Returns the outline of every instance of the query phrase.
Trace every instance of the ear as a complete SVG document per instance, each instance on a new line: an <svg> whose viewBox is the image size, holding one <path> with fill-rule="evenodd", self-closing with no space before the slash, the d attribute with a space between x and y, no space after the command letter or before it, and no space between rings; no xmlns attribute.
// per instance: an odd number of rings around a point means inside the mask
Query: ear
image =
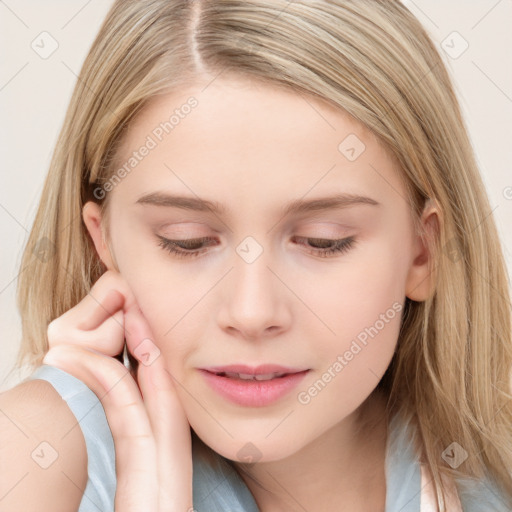
<svg viewBox="0 0 512 512"><path fill-rule="evenodd" d="M93 241L98 255L108 270L113 270L115 267L109 247L105 239L104 233L101 224L101 209L99 205L92 201L88 201L84 206L82 212L83 220Z"/></svg>
<svg viewBox="0 0 512 512"><path fill-rule="evenodd" d="M433 294L435 286L435 274L433 271L433 260L434 240L439 238L439 213L437 209L429 199L426 204L423 211L420 222L422 234L415 233L415 239L413 247L413 258L406 281L406 296L412 300L420 302L427 300Z"/></svg>

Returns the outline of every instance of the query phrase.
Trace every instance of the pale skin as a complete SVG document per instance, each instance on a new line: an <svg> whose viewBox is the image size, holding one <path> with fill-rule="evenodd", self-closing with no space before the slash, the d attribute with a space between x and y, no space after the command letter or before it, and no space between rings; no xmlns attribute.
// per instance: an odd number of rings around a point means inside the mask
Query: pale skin
<svg viewBox="0 0 512 512"><path fill-rule="evenodd" d="M307 383L313 383L363 328L371 324L396 301L424 300L429 292L428 254L420 239L415 238L402 184L392 160L369 133L334 109L278 90L216 80L203 92L198 88L158 99L132 127L124 147L126 156L145 142L147 135L172 111L194 94L200 104L113 190L110 207L111 247L117 263L152 328L168 369L184 387L177 390L192 426L205 443L224 456L237 461L237 451L250 440L263 455L251 471L265 487L275 492L272 496L246 480L263 511L289 505L289 495L307 509L321 509L322 496L330 506L343 497L353 510L378 510L385 496L382 470L371 480L375 465L371 457L361 457L363 449L377 454L382 464L382 451L353 440L353 411L368 397L387 367L394 350L399 328L398 315L312 403L302 407L293 395L270 408L249 410L225 402L207 387L195 368L209 364L274 362L313 369ZM361 205L337 211L316 212L283 218L280 210L289 201L300 198L310 199L330 195L334 192L351 192L375 198L381 206ZM155 191L212 199L226 206L232 215L224 215L134 204L140 196ZM304 245L291 244L292 236L340 239L354 234L360 243L344 254L328 258L314 257ZM198 258L177 259L157 246L155 234L171 239L215 238ZM91 203L83 216L102 259L112 269L111 254L101 241L99 210ZM354 132L367 147L355 162L349 162L338 150L339 142ZM256 261L248 265L234 250L250 234L265 250ZM436 213L427 210L422 221L430 225ZM307 474L322 474L322 480L313 479ZM290 420L281 421L292 410Z"/></svg>
<svg viewBox="0 0 512 512"><path fill-rule="evenodd" d="M376 396L361 409L387 368L395 350L401 317L394 314L367 344L307 405L299 402L296 396L319 380L358 335L407 297L422 302L432 293L429 246L414 231L405 189L395 161L372 134L342 111L314 98L239 79L218 77L204 90L206 83L157 98L134 120L122 147L121 163L145 143L149 134L193 94L199 104L112 190L108 212L109 238L106 244L99 205L89 201L83 208L83 219L100 258L111 273L96 289L103 294L114 287L125 299L107 308L114 316L96 314L95 328L76 342L103 352L110 372L122 372L122 365L110 357L121 350L123 318L131 318L132 334L126 338L132 352L140 339L150 338L161 353L152 366L139 365L138 380L145 400L138 399L131 423L153 429L152 447L165 446L162 457L151 453L145 462L159 467L152 477L161 482L187 460L186 421L214 451L234 461L262 511L299 510L384 511L386 489L384 467L386 432L383 397ZM300 387L267 407L249 408L228 402L208 387L197 369L206 365L273 363L311 369ZM345 193L369 197L379 204L364 204L283 214L283 209L290 201L315 199ZM222 204L224 213L136 203L144 195L155 192L205 199ZM160 237L179 241L208 237L206 245L190 246L199 256L177 257L159 245ZM352 133L366 146L353 162L337 146ZM350 238L356 241L346 251L323 255L319 241ZM235 249L250 235L263 252L249 264ZM260 451L257 462L248 467L239 462L238 451L250 441ZM77 346L60 350L60 359L47 362L73 371ZM419 220L427 231L435 230L439 215L429 203ZM79 375L94 390L101 365L91 365ZM153 373L162 376L166 388L157 390L140 380ZM188 465L180 475L185 489L180 498L184 505L190 498ZM113 399L104 403L107 416L123 415ZM155 488L155 510L164 510L165 496ZM358 431L358 416L374 427ZM136 397L136 382L126 388L127 397ZM132 510L116 496L117 511ZM53 338L66 337L62 321ZM165 403L173 413L156 417ZM111 425L115 441L123 424ZM138 454L136 448L124 446L126 453ZM116 330L116 344L108 336Z"/></svg>

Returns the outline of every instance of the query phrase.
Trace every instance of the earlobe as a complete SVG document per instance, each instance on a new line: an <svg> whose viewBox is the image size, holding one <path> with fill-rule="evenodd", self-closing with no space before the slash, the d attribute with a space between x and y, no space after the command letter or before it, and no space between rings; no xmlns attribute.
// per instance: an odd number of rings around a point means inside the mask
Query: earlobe
<svg viewBox="0 0 512 512"><path fill-rule="evenodd" d="M107 242L105 238L101 223L101 219L102 219L100 206L92 201L88 201L84 206L82 212L82 217L96 249L96 251L99 257L108 270L115 269Z"/></svg>
<svg viewBox="0 0 512 512"><path fill-rule="evenodd" d="M439 217L437 208L431 204L430 199L424 208L421 220L422 235L415 234L415 239L413 257L406 283L406 296L413 301L421 302L426 300L433 295L435 288L435 282L434 263L433 259L434 253L434 241L439 237Z"/></svg>

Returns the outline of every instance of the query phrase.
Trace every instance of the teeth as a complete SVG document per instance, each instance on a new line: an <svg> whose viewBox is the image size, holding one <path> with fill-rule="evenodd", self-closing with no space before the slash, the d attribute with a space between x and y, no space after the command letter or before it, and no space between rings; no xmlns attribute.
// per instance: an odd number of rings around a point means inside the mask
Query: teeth
<svg viewBox="0 0 512 512"><path fill-rule="evenodd" d="M255 378L257 380L267 380L280 377L285 374L283 373L274 373L272 374L268 374L256 375Z"/></svg>
<svg viewBox="0 0 512 512"><path fill-rule="evenodd" d="M268 380L280 377L286 374L282 373L273 373L257 375L245 374L241 373L229 372L224 372L220 375L225 375L226 377L239 379L244 380L259 380L257 381Z"/></svg>

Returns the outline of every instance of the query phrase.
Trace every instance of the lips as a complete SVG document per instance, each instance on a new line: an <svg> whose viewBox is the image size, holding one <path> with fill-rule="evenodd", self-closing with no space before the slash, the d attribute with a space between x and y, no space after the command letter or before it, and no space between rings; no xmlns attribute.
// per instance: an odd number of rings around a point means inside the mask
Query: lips
<svg viewBox="0 0 512 512"><path fill-rule="evenodd" d="M309 369L292 368L271 364L254 367L243 365L237 365L219 366L199 369L204 378L211 388L224 398L238 405L250 407L261 407L270 404L288 394L308 373Z"/></svg>
<svg viewBox="0 0 512 512"><path fill-rule="evenodd" d="M279 373L257 374L248 374L233 372L214 372L218 376L232 378L243 380L256 380L260 381L273 379L274 378L279 378L289 374L285 373Z"/></svg>
<svg viewBox="0 0 512 512"><path fill-rule="evenodd" d="M241 376L255 377L259 377L271 375L280 377L281 376L305 371L308 368L292 368L274 364L264 364L254 367L242 364L236 364L232 365L216 366L204 368L202 369L215 374L225 374L228 376L232 376L229 374L237 374Z"/></svg>

